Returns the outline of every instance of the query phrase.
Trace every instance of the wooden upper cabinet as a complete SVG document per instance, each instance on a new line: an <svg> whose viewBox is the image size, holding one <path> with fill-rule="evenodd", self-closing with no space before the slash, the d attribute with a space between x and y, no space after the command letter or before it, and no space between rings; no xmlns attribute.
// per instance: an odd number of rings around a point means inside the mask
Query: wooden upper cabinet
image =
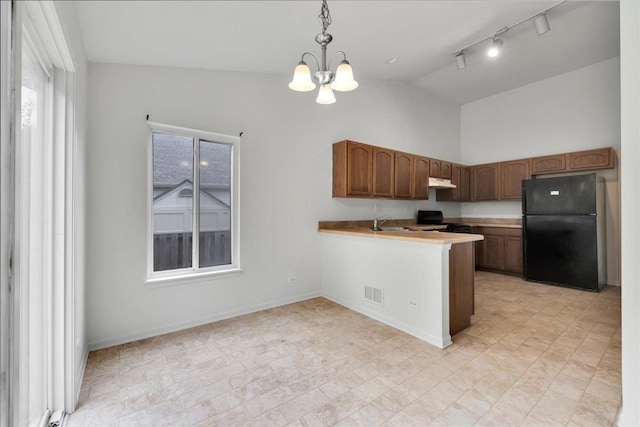
<svg viewBox="0 0 640 427"><path fill-rule="evenodd" d="M447 179L452 179L452 162L440 161L441 163L441 174L440 178Z"/></svg>
<svg viewBox="0 0 640 427"><path fill-rule="evenodd" d="M520 159L522 160L517 160L500 163L501 170L500 174L501 178L501 200L512 199L521 199L522 187L521 181L530 178L529 165L529 159Z"/></svg>
<svg viewBox="0 0 640 427"><path fill-rule="evenodd" d="M451 171L450 178L452 184L457 187L453 189L436 189L436 195L437 201L460 201L460 187L461 169L461 165L454 163L450 163L451 167ZM442 162L443 165L446 162Z"/></svg>
<svg viewBox="0 0 640 427"><path fill-rule="evenodd" d="M395 152L395 172L394 197L399 198L412 198L412 190L413 174L414 162L413 155L407 153Z"/></svg>
<svg viewBox="0 0 640 427"><path fill-rule="evenodd" d="M429 176L432 177L437 178L441 178L441 160L435 159L430 159L430 167Z"/></svg>
<svg viewBox="0 0 640 427"><path fill-rule="evenodd" d="M394 169L395 159L393 150L386 149L379 147L373 147L373 168L372 166L373 186L372 195L375 197L393 197L394 185Z"/></svg>
<svg viewBox="0 0 640 427"><path fill-rule="evenodd" d="M413 170L412 193L412 198L426 200L429 196L429 189L428 185L430 169L430 159L425 157L414 155L413 158Z"/></svg>
<svg viewBox="0 0 640 427"><path fill-rule="evenodd" d="M455 189L438 189L437 193L438 200L447 201L475 201L512 200L521 198L521 181L537 174L553 173L600 169L615 168L615 152L612 147L480 165L469 167L437 159L429 158L348 140L333 144L333 197L376 197L426 200L429 196L429 177L449 179L456 185Z"/></svg>
<svg viewBox="0 0 640 427"><path fill-rule="evenodd" d="M548 173L561 172L566 170L567 166L567 154L558 154L556 155L544 156L532 158L530 160L531 174L533 175L543 173Z"/></svg>
<svg viewBox="0 0 640 427"><path fill-rule="evenodd" d="M490 164L478 165L471 167L471 200L474 201L500 200L500 163L492 163Z"/></svg>
<svg viewBox="0 0 640 427"><path fill-rule="evenodd" d="M449 163L450 167L450 175L449 180L450 178L452 184L457 187L451 190L451 201L460 201L460 177L461 165L457 164L453 164Z"/></svg>
<svg viewBox="0 0 640 427"><path fill-rule="evenodd" d="M471 201L470 192L470 178L471 168L467 166L460 166L460 177L458 187L459 185L459 195L460 201Z"/></svg>
<svg viewBox="0 0 640 427"><path fill-rule="evenodd" d="M372 195L372 179L373 147L368 145L352 141L341 141L333 145L333 197L345 197L349 196L368 197Z"/></svg>
<svg viewBox="0 0 640 427"><path fill-rule="evenodd" d="M607 148L590 150L577 152L568 153L568 170L576 170L614 168L614 157L613 148L609 147Z"/></svg>

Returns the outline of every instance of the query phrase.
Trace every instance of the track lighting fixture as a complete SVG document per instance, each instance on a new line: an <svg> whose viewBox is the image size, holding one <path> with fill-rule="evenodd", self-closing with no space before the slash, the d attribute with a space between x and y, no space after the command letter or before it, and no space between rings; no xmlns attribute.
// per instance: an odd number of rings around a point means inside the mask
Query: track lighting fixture
<svg viewBox="0 0 640 427"><path fill-rule="evenodd" d="M540 36L549 31L550 30L550 26L546 16L546 12L543 12L534 18L533 22L537 35Z"/></svg>
<svg viewBox="0 0 640 427"><path fill-rule="evenodd" d="M534 27L538 36L543 35L551 29L547 17L547 12L568 1L564 0L551 6L521 20L511 25L505 27L488 36L457 50L452 53L455 57L457 70L461 70L466 68L466 58L465 54L470 49L488 40L491 40L491 45L487 52L488 56L492 58L498 56L504 43L502 39L496 38L508 32L511 29L529 20L533 20Z"/></svg>
<svg viewBox="0 0 640 427"><path fill-rule="evenodd" d="M464 69L466 66L466 61L464 52L460 51L462 52L458 52L455 56L457 68L459 70Z"/></svg>
<svg viewBox="0 0 640 427"><path fill-rule="evenodd" d="M487 52L487 53L489 57L497 57L499 54L503 44L503 40L501 39L496 39L494 36L492 43L492 44Z"/></svg>

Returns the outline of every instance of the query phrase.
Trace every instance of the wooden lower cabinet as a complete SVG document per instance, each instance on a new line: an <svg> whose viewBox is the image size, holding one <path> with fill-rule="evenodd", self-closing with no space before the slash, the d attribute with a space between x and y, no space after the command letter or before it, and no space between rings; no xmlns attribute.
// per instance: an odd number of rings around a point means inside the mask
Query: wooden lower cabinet
<svg viewBox="0 0 640 427"><path fill-rule="evenodd" d="M501 236L484 235L484 259L482 260L480 265L484 267L496 269L502 269L504 256L504 238Z"/></svg>
<svg viewBox="0 0 640 427"><path fill-rule="evenodd" d="M474 312L474 249L473 242L452 244L449 254L449 318L450 335L452 336L471 326L471 317Z"/></svg>
<svg viewBox="0 0 640 427"><path fill-rule="evenodd" d="M485 240L476 242L476 268L502 273L520 275L523 273L523 258L522 235L522 229L518 228L488 227L476 227L471 231L475 234L482 234Z"/></svg>
<svg viewBox="0 0 640 427"><path fill-rule="evenodd" d="M502 238L504 239L503 266L504 270L522 274L523 272L523 242L522 237L508 237L506 236Z"/></svg>

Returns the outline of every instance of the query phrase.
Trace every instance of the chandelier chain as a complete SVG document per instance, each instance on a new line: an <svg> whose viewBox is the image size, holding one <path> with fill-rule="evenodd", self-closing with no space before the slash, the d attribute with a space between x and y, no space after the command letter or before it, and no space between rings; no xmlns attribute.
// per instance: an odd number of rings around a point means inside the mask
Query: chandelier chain
<svg viewBox="0 0 640 427"><path fill-rule="evenodd" d="M323 0L320 14L318 17L318 19L321 24L323 28L323 33L325 33L327 29L332 22L330 12L326 0Z"/></svg>

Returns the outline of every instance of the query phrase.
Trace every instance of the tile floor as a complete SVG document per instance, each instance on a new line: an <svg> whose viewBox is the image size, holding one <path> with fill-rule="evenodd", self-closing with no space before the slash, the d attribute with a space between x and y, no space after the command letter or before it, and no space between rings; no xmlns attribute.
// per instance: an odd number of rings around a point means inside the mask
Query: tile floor
<svg viewBox="0 0 640 427"><path fill-rule="evenodd" d="M476 278L476 310L472 326L454 338L454 344L444 351L327 300L319 298L90 353L78 407L67 426L374 426L612 426L621 400L620 288L608 287L598 294L530 283L507 276L478 272Z"/></svg>

